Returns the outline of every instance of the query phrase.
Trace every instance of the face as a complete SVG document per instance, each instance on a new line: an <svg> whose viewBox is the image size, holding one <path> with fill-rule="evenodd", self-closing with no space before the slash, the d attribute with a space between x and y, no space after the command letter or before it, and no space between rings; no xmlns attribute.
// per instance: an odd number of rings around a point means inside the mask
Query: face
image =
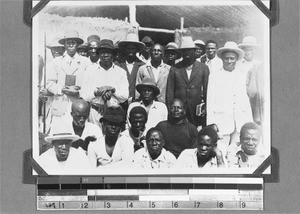
<svg viewBox="0 0 300 214"><path fill-rule="evenodd" d="M175 61L177 57L177 52L172 50L167 51L165 52L165 56L168 61Z"/></svg>
<svg viewBox="0 0 300 214"><path fill-rule="evenodd" d="M52 143L54 147L54 148L58 161L63 161L67 160L72 142L71 140L55 140L57 141L53 141Z"/></svg>
<svg viewBox="0 0 300 214"><path fill-rule="evenodd" d="M84 49L78 49L77 51L79 55L86 57L88 56L86 55L88 55L86 50Z"/></svg>
<svg viewBox="0 0 300 214"><path fill-rule="evenodd" d="M194 60L195 54L195 50L193 49L183 49L182 52L182 56L184 60L186 60L191 61L189 60Z"/></svg>
<svg viewBox="0 0 300 214"><path fill-rule="evenodd" d="M243 48L243 49L245 53L245 54L244 58L248 61L252 61L254 57L255 49L251 47L247 47Z"/></svg>
<svg viewBox="0 0 300 214"><path fill-rule="evenodd" d="M258 130L253 130L249 129L251 130L247 130L242 133L241 132L240 140L242 147L246 154L250 154L248 155L254 154L256 153L256 149L260 139L260 134Z"/></svg>
<svg viewBox="0 0 300 214"><path fill-rule="evenodd" d="M146 139L147 147L148 150L150 155L156 156L160 155L161 152L164 145L164 142L161 133L156 131L153 131L150 135L148 139Z"/></svg>
<svg viewBox="0 0 300 214"><path fill-rule="evenodd" d="M236 61L237 63L238 58L237 54L233 52L227 52L222 55L223 67L226 71L231 71L235 69Z"/></svg>
<svg viewBox="0 0 300 214"><path fill-rule="evenodd" d="M185 115L185 113L186 113L182 102L178 100L175 100L172 104L171 102L170 111L170 116L175 119L183 119Z"/></svg>
<svg viewBox="0 0 300 214"><path fill-rule="evenodd" d="M195 58L199 58L202 54L202 51L200 47L198 47L195 51Z"/></svg>
<svg viewBox="0 0 300 214"><path fill-rule="evenodd" d="M211 157L212 155L213 150L215 146L212 141L212 140L209 136L205 135L201 136L200 136L198 140L198 154L200 157L207 158Z"/></svg>
<svg viewBox="0 0 300 214"><path fill-rule="evenodd" d="M105 127L105 132L107 136L114 137L118 136L120 132L121 128L121 126L119 124L108 121L107 122L106 121L104 125Z"/></svg>
<svg viewBox="0 0 300 214"><path fill-rule="evenodd" d="M141 97L143 101L147 101L150 102L154 100L154 90L150 87L144 86L141 90Z"/></svg>
<svg viewBox="0 0 300 214"><path fill-rule="evenodd" d="M50 49L52 50L51 51L53 58L55 58L61 56L62 56L65 50L65 48L63 47L54 47Z"/></svg>
<svg viewBox="0 0 300 214"><path fill-rule="evenodd" d="M65 48L66 50L69 55L73 55L75 54L77 50L78 44L75 40L66 40L65 44Z"/></svg>
<svg viewBox="0 0 300 214"><path fill-rule="evenodd" d="M218 46L214 43L208 43L206 47L206 53L208 58L210 59L214 58L216 53L217 47Z"/></svg>
<svg viewBox="0 0 300 214"><path fill-rule="evenodd" d="M104 48L103 48L99 50L100 61L106 63L111 63L113 59L113 50Z"/></svg>
<svg viewBox="0 0 300 214"><path fill-rule="evenodd" d="M156 44L156 46L155 44L151 50L151 58L152 60L156 60L158 61L162 60L164 52L163 53L163 49L161 45Z"/></svg>
<svg viewBox="0 0 300 214"><path fill-rule="evenodd" d="M88 53L90 57L98 57L97 50L100 44L98 43L100 42L92 41L88 44Z"/></svg>
<svg viewBox="0 0 300 214"><path fill-rule="evenodd" d="M76 109L72 111L71 114L73 118L73 123L78 127L82 127L84 126L87 119L88 119L89 113L87 110L80 109L78 110Z"/></svg>
<svg viewBox="0 0 300 214"><path fill-rule="evenodd" d="M135 115L134 113L130 119L129 117L129 123L130 121L132 133L136 136L138 136L141 131L142 133L145 129L146 119L145 115L144 115L140 113L135 113Z"/></svg>
<svg viewBox="0 0 300 214"><path fill-rule="evenodd" d="M145 43L145 45L144 52L149 53L150 53L150 51L153 45L152 43Z"/></svg>
<svg viewBox="0 0 300 214"><path fill-rule="evenodd" d="M127 45L125 49L126 56L129 57L135 57L138 50L137 46L132 44L128 45Z"/></svg>

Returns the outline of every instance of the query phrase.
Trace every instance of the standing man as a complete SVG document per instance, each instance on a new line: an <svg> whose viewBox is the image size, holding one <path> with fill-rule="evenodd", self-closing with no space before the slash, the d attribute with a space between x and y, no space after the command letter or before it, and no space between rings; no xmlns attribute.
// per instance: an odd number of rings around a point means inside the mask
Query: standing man
<svg viewBox="0 0 300 214"><path fill-rule="evenodd" d="M98 125L101 127L99 120L101 118L106 107L111 106L118 106L124 102L128 99L128 83L126 75L126 71L113 63L114 44L111 40L105 39L101 41L98 51L99 51L100 61L97 66L92 66L88 67L83 77L81 93L81 97L87 101L91 102L91 106L92 108L90 114L89 121Z"/></svg>
<svg viewBox="0 0 300 214"><path fill-rule="evenodd" d="M171 103L169 109L169 113L168 120L158 123L156 127L157 129L161 130L165 140L164 148L169 151L177 158L183 150L192 148L196 141L197 133L197 128L187 120L185 116L186 112L184 104L180 99L174 99Z"/></svg>
<svg viewBox="0 0 300 214"><path fill-rule="evenodd" d="M145 36L141 41L145 46L140 53L137 54L137 57L143 62L147 64L150 62L150 51L153 45L154 45L154 41L149 36Z"/></svg>
<svg viewBox="0 0 300 214"><path fill-rule="evenodd" d="M144 65L139 68L137 75L136 81L136 85L140 84L143 80L145 78L151 78L155 80L156 86L160 89L160 93L157 98L157 100L161 102L166 103L166 94L167 80L169 73L171 67L163 62L164 52L164 48L160 44L156 44L151 48L150 53L151 59L149 64ZM139 94L137 91L136 94L136 100L139 96Z"/></svg>
<svg viewBox="0 0 300 214"><path fill-rule="evenodd" d="M165 48L164 59L164 63L169 64L167 65L174 66L176 64L176 60L179 58L180 54L180 52L178 50L178 46L175 42L171 42L167 44Z"/></svg>
<svg viewBox="0 0 300 214"><path fill-rule="evenodd" d="M137 53L143 49L145 45L141 42L139 42L138 37L138 35L133 33L129 33L131 34L128 34L125 40L119 42L118 45L120 49L120 50L124 51L125 55L125 62L116 64L125 70L127 75L127 78L129 86L129 100L128 105L132 102L133 102L135 98L135 94L136 78L138 70L144 63L139 60L136 55ZM124 109L128 109L128 106L125 108Z"/></svg>
<svg viewBox="0 0 300 214"><path fill-rule="evenodd" d="M88 48L88 56L90 60L93 65L96 64L96 65L99 64L99 54L98 49L100 45L100 37L97 35L91 35L87 38Z"/></svg>
<svg viewBox="0 0 300 214"><path fill-rule="evenodd" d="M196 127L205 125L205 112L203 111L196 115L196 107L202 105L206 102L206 97L209 71L207 66L195 60L195 45L191 37L187 36L182 38L182 41L180 49L182 53L183 60L178 63L173 67L171 68L168 79L167 90L167 103L169 107L172 100L175 98L182 100L187 107L186 112L186 116L189 122L195 125Z"/></svg>
<svg viewBox="0 0 300 214"><path fill-rule="evenodd" d="M137 91L140 93L140 101L138 101L134 102L129 105L128 112L130 112L133 107L137 106L141 106L145 108L148 116L148 118L145 131L147 131L151 128L156 126L160 121L163 121L167 119L168 112L167 108L165 104L156 100L156 99L160 92L159 88L156 85L153 79L151 78L144 78L142 82L136 86ZM129 117L128 113L126 117Z"/></svg>
<svg viewBox="0 0 300 214"><path fill-rule="evenodd" d="M210 75L208 87L207 104L207 123L211 124L215 123L218 127L220 132L224 137L219 141L218 147L222 150L223 154L226 154L228 146L232 143L236 143L238 140L238 133L244 123L253 121L250 103L247 95L245 82L244 81L243 74L236 66L237 61L242 59L245 53L239 48L235 42L226 42L224 47L220 48L217 52L217 56L221 58L223 62L223 67Z"/></svg>
<svg viewBox="0 0 300 214"><path fill-rule="evenodd" d="M201 62L201 58L200 60L201 56L203 56L205 53L205 43L201 40L195 40L194 43L195 44L197 49L195 51L195 57L197 61Z"/></svg>
<svg viewBox="0 0 300 214"><path fill-rule="evenodd" d="M77 53L82 56L87 57L88 57L88 47L87 43L82 43L84 44L79 45L77 49Z"/></svg>
<svg viewBox="0 0 300 214"><path fill-rule="evenodd" d="M54 95L53 101L51 107L52 122L60 118L65 116L69 117L70 115L72 102L79 97L79 91L81 87L82 80L82 76L86 68L90 64L88 58L81 56L77 52L78 45L82 44L83 40L79 36L77 31L73 30L67 30L63 38L59 40L60 44L64 45L66 50L62 57L55 58L50 64L47 69L49 71L47 74L47 82L46 89Z"/></svg>
<svg viewBox="0 0 300 214"><path fill-rule="evenodd" d="M211 74L216 70L221 67L222 67L222 61L220 58L216 57L216 52L218 48L218 45L216 41L212 40L208 40L205 45L205 55L204 55L200 58L201 62L206 64L209 68L210 74Z"/></svg>

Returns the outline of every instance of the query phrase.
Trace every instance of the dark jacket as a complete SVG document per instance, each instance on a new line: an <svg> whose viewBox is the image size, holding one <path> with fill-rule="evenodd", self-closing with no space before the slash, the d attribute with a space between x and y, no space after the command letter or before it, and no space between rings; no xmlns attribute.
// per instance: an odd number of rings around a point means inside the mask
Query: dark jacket
<svg viewBox="0 0 300 214"><path fill-rule="evenodd" d="M195 124L200 119L196 115L196 106L201 103L202 98L206 102L207 87L208 83L209 71L208 66L204 64L197 61L193 63L192 71L189 80L187 75L186 68L181 62L177 63L174 67L172 67L169 73L167 84L167 94L166 98L167 102L167 106L169 107L171 102L174 98L178 98L182 100L187 106L187 110L191 115L193 122L191 123Z"/></svg>

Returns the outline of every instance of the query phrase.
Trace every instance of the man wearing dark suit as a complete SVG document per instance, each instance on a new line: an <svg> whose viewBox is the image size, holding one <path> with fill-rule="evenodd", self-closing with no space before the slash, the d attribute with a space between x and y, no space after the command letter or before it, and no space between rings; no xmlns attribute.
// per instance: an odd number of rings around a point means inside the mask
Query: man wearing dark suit
<svg viewBox="0 0 300 214"><path fill-rule="evenodd" d="M206 99L207 87L208 82L209 70L206 65L195 60L195 50L196 48L191 37L187 36L182 38L180 49L182 53L183 60L176 64L171 68L168 79L167 88L167 106L170 106L172 100L175 98L181 99L185 103L187 107L186 116L189 122L195 125L196 127L205 125L205 111L201 112L201 115L197 116L196 113L196 106L202 103L205 103Z"/></svg>
<svg viewBox="0 0 300 214"><path fill-rule="evenodd" d="M129 97L128 104L130 104L133 100L134 102L135 95L135 91L136 79L137 73L140 67L146 63L141 62L136 56L136 53L140 51L145 47L144 43L140 42L139 42L137 34L129 33L124 41L120 41L118 45L120 49L124 51L125 55L125 62L119 63L115 63L119 66L125 70L127 74L127 77L129 85Z"/></svg>

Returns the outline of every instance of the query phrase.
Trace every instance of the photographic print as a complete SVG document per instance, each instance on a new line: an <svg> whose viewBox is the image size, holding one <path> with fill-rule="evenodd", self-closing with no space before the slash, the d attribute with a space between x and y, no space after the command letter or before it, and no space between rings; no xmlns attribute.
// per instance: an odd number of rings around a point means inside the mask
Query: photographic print
<svg viewBox="0 0 300 214"><path fill-rule="evenodd" d="M270 154L271 146L270 119L270 32L269 19L250 1L211 1L73 1L51 1L32 18L32 139L33 157L42 168L50 175L137 175L196 176L204 174L252 174ZM269 8L269 1L262 2ZM39 3L33 0L33 5ZM270 173L269 169L264 173Z"/></svg>

